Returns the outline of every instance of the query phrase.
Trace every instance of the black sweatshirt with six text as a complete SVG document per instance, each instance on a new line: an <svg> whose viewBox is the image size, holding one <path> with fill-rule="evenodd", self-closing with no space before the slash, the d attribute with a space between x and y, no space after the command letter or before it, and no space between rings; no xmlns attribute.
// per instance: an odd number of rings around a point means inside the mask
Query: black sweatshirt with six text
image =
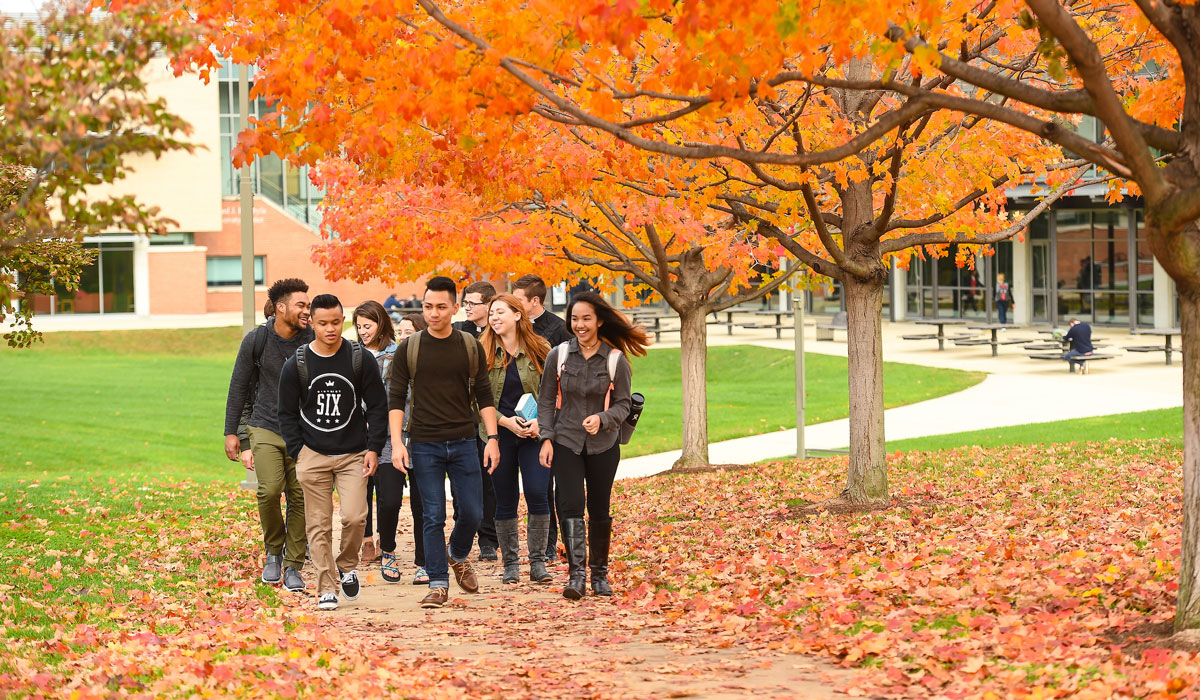
<svg viewBox="0 0 1200 700"><path fill-rule="evenodd" d="M323 455L342 455L368 450L380 453L388 435L388 399L377 362L370 352L363 350L361 377L361 387L355 383L351 342L343 342L333 356L323 357L308 345L306 359L310 383L305 404L301 405L301 387L295 356L288 359L282 369L279 381L278 412L279 427L289 455L295 459L303 446Z"/></svg>

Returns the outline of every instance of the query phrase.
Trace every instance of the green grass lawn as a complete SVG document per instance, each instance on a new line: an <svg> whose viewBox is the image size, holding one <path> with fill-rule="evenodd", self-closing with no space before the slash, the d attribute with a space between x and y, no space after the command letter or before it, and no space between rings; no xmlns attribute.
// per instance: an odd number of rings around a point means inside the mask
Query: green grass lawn
<svg viewBox="0 0 1200 700"><path fill-rule="evenodd" d="M8 400L0 404L0 431L6 436L0 447L0 482L32 477L49 478L67 474L138 475L177 478L239 480L241 467L224 459L221 434L227 385L240 333L238 328L192 330L46 334L46 343L29 350L0 350L0 371L6 379ZM747 346L710 348L709 361L710 438L719 440L794 427L793 360L790 352ZM634 387L647 396L647 408L627 455L646 454L680 446L681 402L678 349L662 349L634 362ZM887 406L892 407L958 391L981 381L982 374L889 363L885 365ZM808 420L813 423L846 417L846 359L815 354L808 356Z"/></svg>
<svg viewBox="0 0 1200 700"><path fill-rule="evenodd" d="M992 447L1077 442L1095 442L1113 439L1122 440L1167 438L1176 448L1182 448L1182 408L1167 409L1022 425L887 442L887 451L933 451L968 446Z"/></svg>

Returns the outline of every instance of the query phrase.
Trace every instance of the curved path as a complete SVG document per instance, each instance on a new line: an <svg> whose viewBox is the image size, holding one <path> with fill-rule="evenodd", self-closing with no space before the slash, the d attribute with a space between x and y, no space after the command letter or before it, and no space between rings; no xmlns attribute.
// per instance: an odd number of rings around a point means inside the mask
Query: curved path
<svg viewBox="0 0 1200 700"><path fill-rule="evenodd" d="M1173 366L1165 366L1162 353L1130 354L1120 351L1121 346L1147 344L1148 338L1133 338L1123 329L1096 328L1095 335L1113 345L1118 358L1093 363L1089 375L1070 374L1063 362L1030 360L1020 345L1001 346L998 357L991 357L990 347L959 347L947 342L946 350L938 353L935 341L905 341L899 336L928 330L908 323L884 323L884 349L885 360L936 367L989 372L986 380L961 392L885 411L885 436L894 440L1008 426L1182 406L1181 357L1176 355ZM787 430L709 444L711 464L745 464L795 454L795 430ZM806 446L811 449L840 449L849 443L849 424L847 419L806 426ZM623 459L618 478L642 477L668 470L680 454L680 450ZM793 340L743 334L732 336L710 335L710 344L748 344L792 350ZM805 346L806 352L846 356L846 341L816 341L809 326ZM1039 337L1035 332L1012 330L1011 337Z"/></svg>

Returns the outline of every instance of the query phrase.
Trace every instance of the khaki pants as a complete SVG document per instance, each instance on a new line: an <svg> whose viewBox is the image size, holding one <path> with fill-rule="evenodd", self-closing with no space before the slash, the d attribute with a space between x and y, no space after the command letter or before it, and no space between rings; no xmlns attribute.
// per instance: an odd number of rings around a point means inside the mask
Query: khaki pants
<svg viewBox="0 0 1200 700"><path fill-rule="evenodd" d="M296 463L288 456L283 438L273 431L249 426L248 430L258 484L257 498L264 543L267 553L284 555L284 565L302 569L305 558L305 511L303 491L297 479ZM280 510L280 496L286 494L286 517Z"/></svg>
<svg viewBox="0 0 1200 700"><path fill-rule="evenodd" d="M310 554L318 576L318 596L328 593L338 593L341 573L357 569L367 513L366 494L367 477L362 473L365 452L331 456L322 455L304 446L296 460L296 470L299 482L304 491L305 515ZM335 563L333 553L332 532L333 492L335 488L340 498L341 520L342 524L340 550Z"/></svg>

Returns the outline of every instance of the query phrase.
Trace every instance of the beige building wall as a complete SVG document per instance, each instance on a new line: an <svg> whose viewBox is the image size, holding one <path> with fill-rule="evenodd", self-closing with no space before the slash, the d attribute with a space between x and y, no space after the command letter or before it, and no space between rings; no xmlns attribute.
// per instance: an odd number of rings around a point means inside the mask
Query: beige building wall
<svg viewBox="0 0 1200 700"><path fill-rule="evenodd" d="M179 224L171 230L188 232L221 230L221 188L218 86L215 80L206 85L198 76L189 74L175 77L166 59L157 59L150 64L146 78L151 98L165 98L170 112L186 120L192 127L192 135L179 137L197 146L194 152L171 151L156 159L153 155L130 157L127 161L132 171L123 180L92 190L94 196L133 195L144 205L161 207L160 215L173 219Z"/></svg>

